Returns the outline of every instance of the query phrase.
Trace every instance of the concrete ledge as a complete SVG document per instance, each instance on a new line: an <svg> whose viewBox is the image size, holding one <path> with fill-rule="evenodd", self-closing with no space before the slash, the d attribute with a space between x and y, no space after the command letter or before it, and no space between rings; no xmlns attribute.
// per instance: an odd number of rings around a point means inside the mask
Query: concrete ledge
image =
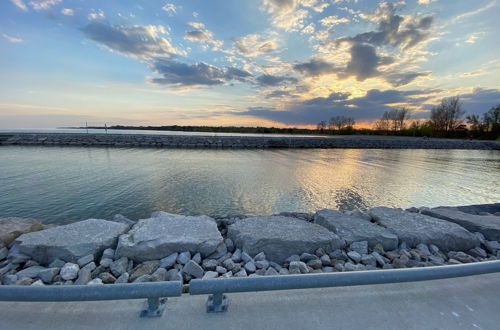
<svg viewBox="0 0 500 330"><path fill-rule="evenodd" d="M372 149L466 149L491 150L500 150L500 141L480 141L445 139L413 138L414 137L353 136L313 137L232 136L168 135L112 134L53 133L16 133L14 134L0 134L0 145L37 145L80 146L131 147L176 148L203 148L216 149L220 148L243 149L290 148L349 148Z"/></svg>

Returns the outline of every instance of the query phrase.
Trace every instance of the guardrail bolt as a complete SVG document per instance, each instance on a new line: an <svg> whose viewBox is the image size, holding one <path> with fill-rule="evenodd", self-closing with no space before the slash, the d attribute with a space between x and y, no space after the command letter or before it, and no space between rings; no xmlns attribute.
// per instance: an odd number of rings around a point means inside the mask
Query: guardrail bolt
<svg viewBox="0 0 500 330"><path fill-rule="evenodd" d="M228 299L225 294L220 293L216 293L216 294L211 295L208 297L207 304L207 313L212 313L223 312L227 311L228 303Z"/></svg>
<svg viewBox="0 0 500 330"><path fill-rule="evenodd" d="M157 297L155 298L148 298L145 305L145 309L141 311L140 317L161 317L165 309L166 305L167 298L161 298Z"/></svg>

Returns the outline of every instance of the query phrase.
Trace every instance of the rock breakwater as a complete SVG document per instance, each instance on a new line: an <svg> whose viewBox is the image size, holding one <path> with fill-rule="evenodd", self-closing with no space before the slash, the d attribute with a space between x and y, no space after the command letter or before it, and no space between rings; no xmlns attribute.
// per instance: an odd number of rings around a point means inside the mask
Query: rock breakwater
<svg viewBox="0 0 500 330"><path fill-rule="evenodd" d="M40 224L36 227L32 219L23 222L23 232L11 225L0 227L0 237L8 237L8 241L0 241L0 280L2 285L91 285L161 281L180 281L187 283L193 279L204 279L354 271L434 266L475 262L500 259L500 242L491 233L500 222L500 204L485 205L489 212L480 212L481 206L465 208L414 208L406 210L377 207L364 212L354 211L321 210L313 214L289 212L266 217L227 216L214 218L207 216L186 216L155 212L150 218L133 221L117 215L112 220L92 219L46 229ZM457 224L465 219L476 222L475 231L471 231ZM484 218L483 226L476 226ZM474 214L465 212L474 209Z"/></svg>
<svg viewBox="0 0 500 330"><path fill-rule="evenodd" d="M17 133L15 134L0 134L0 145L81 146L126 147L173 148L200 148L217 149L222 148L241 149L292 148L347 148L370 149L466 149L491 150L500 150L500 141L480 141L445 139L438 139L403 137L363 136L308 137L238 136L215 136L181 135L101 134L61 133Z"/></svg>

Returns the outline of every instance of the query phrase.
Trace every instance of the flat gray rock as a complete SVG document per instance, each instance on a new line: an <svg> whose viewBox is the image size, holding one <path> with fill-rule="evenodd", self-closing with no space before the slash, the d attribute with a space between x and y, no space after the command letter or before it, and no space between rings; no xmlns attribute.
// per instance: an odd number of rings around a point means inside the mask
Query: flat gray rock
<svg viewBox="0 0 500 330"><path fill-rule="evenodd" d="M322 248L328 252L340 248L343 244L342 240L334 233L319 225L307 222L296 218L279 216L271 216L267 217L254 217L243 219L233 224L228 227L228 237L232 239L236 247L251 255L255 255L261 252L264 252L268 260L280 263L292 255L305 252L314 253L317 249Z"/></svg>
<svg viewBox="0 0 500 330"><path fill-rule="evenodd" d="M170 214L163 212L157 212L153 218L139 220L128 233L120 236L117 247L115 257L118 258L125 256L136 261L142 261L160 259L164 258L176 252L189 251L195 253L199 252L204 257L211 255L224 240L218 230L215 220L207 216L185 216Z"/></svg>
<svg viewBox="0 0 500 330"><path fill-rule="evenodd" d="M318 224L337 234L342 238L346 240L347 244L359 241L367 241L369 246L373 248L377 244L381 244L387 251L396 249L398 246L398 237L385 228L371 222L355 215L356 214L351 215L335 210L324 209L317 212L314 216L314 223Z"/></svg>
<svg viewBox="0 0 500 330"><path fill-rule="evenodd" d="M422 213L433 217L446 220L458 224L463 227L472 232L480 232L489 240L500 240L500 216L492 215L481 215L466 213L455 207L436 207L438 208L426 209L422 209Z"/></svg>
<svg viewBox="0 0 500 330"><path fill-rule="evenodd" d="M480 245L477 237L462 227L454 223L424 215L386 207L377 207L369 210L369 214L382 226L388 229L389 231L398 236L400 242L405 243L411 248L415 247L420 243L437 245L443 251L466 251Z"/></svg>
<svg viewBox="0 0 500 330"><path fill-rule="evenodd" d="M119 235L123 234L129 227L123 224L99 219L89 219L71 224L50 228L45 230L23 234L14 241L19 247L20 252L29 256L41 264L48 264L57 259L61 259L68 262L75 262L79 259L90 254L96 256L104 250L104 249L115 245Z"/></svg>

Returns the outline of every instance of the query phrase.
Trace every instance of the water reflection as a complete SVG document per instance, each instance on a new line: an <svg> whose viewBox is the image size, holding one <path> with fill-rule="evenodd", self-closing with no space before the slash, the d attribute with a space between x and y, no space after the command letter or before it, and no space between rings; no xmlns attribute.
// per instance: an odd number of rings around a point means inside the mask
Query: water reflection
<svg viewBox="0 0 500 330"><path fill-rule="evenodd" d="M47 222L63 223L91 217L109 218L118 212L135 219L148 216L152 211L160 209L173 213L192 214L270 214L286 211L311 212L321 208L362 209L382 205L397 207L451 205L493 202L500 201L500 153L496 151L394 150L324 149L310 150L179 150L52 147L0 147L0 216L15 216L34 217Z"/></svg>

